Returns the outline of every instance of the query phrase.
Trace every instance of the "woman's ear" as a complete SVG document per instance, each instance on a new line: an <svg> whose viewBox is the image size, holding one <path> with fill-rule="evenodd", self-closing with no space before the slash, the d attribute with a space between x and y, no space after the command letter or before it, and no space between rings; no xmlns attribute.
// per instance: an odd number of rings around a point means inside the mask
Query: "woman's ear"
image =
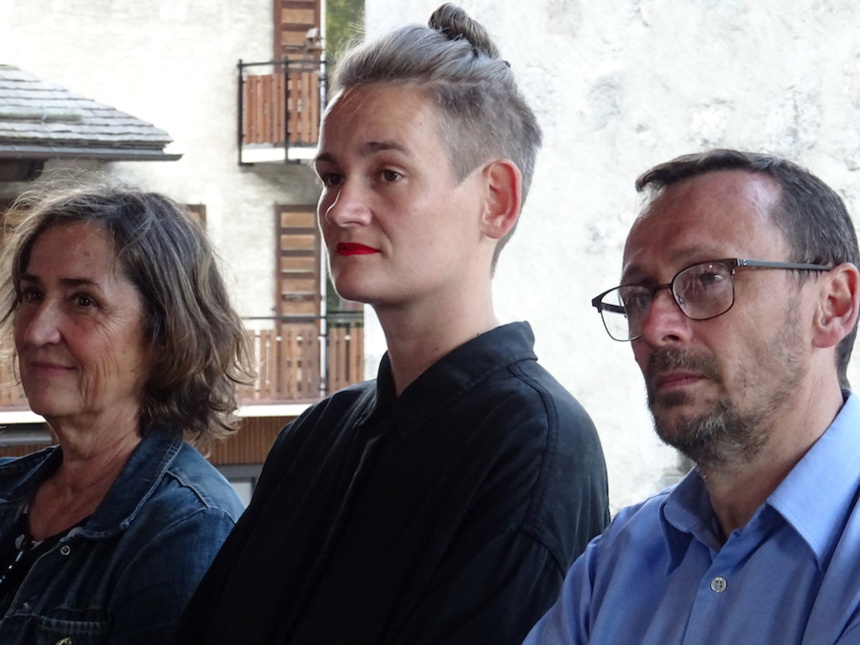
<svg viewBox="0 0 860 645"><path fill-rule="evenodd" d="M822 277L820 296L815 318L814 341L815 347L834 347L853 330L860 308L860 273L853 264L844 263L835 267Z"/></svg>
<svg viewBox="0 0 860 645"><path fill-rule="evenodd" d="M481 227L483 234L492 239L501 239L511 231L515 225L519 216L522 197L522 176L520 170L513 161L506 159L499 159L488 164L483 171L486 189L485 207L481 220Z"/></svg>

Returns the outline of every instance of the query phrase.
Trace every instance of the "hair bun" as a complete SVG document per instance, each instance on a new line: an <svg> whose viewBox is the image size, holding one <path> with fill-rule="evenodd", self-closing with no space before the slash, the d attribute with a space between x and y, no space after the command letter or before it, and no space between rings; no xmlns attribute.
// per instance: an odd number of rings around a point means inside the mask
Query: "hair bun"
<svg viewBox="0 0 860 645"><path fill-rule="evenodd" d="M432 29L439 32L451 41L463 39L469 42L477 53L486 55L491 58L499 58L499 52L484 27L469 17L463 9L451 3L447 3L440 6L431 16L427 25Z"/></svg>

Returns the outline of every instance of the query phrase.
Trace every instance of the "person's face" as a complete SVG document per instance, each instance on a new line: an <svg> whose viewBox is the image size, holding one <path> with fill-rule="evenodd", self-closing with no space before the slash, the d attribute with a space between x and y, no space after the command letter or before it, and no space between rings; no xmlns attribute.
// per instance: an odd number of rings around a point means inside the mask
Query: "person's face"
<svg viewBox="0 0 860 645"><path fill-rule="evenodd" d="M645 378L650 408L660 437L703 465L753 458L768 439L771 427L808 369L811 350L810 332L803 325L812 304L808 292L789 271L742 269L735 274L735 304L725 315L697 322L686 318L666 288L657 292L643 326L642 337L632 342L634 356ZM634 225L625 246L622 284L666 284L682 269L697 262L732 257L778 261L789 260L789 247L783 235L770 221L768 213L779 197L779 188L769 177L734 170L709 173L668 187Z"/></svg>
<svg viewBox="0 0 860 645"><path fill-rule="evenodd" d="M401 305L417 302L444 302L451 290L461 289L478 270L489 276L492 245L487 256L479 225L483 194L481 167L459 182L455 177L448 149L441 138L438 113L421 91L409 86L380 84L353 88L336 98L324 119L315 169L323 184L318 206L318 221L328 249L331 274L336 289L342 297L377 305Z"/></svg>
<svg viewBox="0 0 860 645"><path fill-rule="evenodd" d="M67 418L89 421L98 418L121 421L136 420L150 363L143 331L143 306L137 290L120 271L113 242L103 231L87 222L51 226L34 240L21 283L22 301L14 314L14 335L22 383L32 410L51 421Z"/></svg>

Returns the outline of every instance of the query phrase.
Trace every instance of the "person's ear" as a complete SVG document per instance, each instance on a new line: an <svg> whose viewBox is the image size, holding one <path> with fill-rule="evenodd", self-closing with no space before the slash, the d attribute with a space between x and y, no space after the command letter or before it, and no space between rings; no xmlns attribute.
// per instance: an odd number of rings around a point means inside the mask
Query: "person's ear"
<svg viewBox="0 0 860 645"><path fill-rule="evenodd" d="M487 164L483 170L484 184L486 188L485 205L481 220L481 230L488 237L492 239L501 239L511 231L515 225L519 216L522 196L522 173L513 161L506 159L500 159Z"/></svg>
<svg viewBox="0 0 860 645"><path fill-rule="evenodd" d="M819 301L814 322L814 335L813 344L817 347L834 347L853 330L860 308L860 273L853 264L843 263L833 268L822 277Z"/></svg>

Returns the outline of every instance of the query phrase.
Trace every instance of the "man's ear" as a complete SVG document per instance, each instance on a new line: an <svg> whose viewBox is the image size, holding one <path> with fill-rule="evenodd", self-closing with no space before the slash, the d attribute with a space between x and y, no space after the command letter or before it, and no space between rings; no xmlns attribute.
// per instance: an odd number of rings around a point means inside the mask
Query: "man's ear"
<svg viewBox="0 0 860 645"><path fill-rule="evenodd" d="M522 196L522 176L520 170L513 161L506 159L500 159L490 163L482 170L486 188L485 205L481 220L481 231L488 237L492 239L501 239L510 232L516 223L519 216Z"/></svg>
<svg viewBox="0 0 860 645"><path fill-rule="evenodd" d="M822 277L820 296L814 322L814 333L813 344L817 347L834 347L851 332L856 322L860 308L860 273L853 264L844 263L835 267Z"/></svg>

